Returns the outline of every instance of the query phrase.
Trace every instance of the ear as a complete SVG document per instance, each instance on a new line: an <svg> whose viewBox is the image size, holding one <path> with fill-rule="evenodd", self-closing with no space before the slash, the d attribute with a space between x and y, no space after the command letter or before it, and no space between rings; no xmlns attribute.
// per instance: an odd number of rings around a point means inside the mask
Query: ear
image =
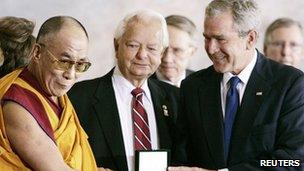
<svg viewBox="0 0 304 171"><path fill-rule="evenodd" d="M167 47L163 49L161 53L161 58L163 58L163 57L167 51L169 47Z"/></svg>
<svg viewBox="0 0 304 171"><path fill-rule="evenodd" d="M42 49L41 45L40 45L36 43L34 46L33 50L32 54L33 52L32 59L35 63L36 62L39 60L40 60L41 56L41 49Z"/></svg>
<svg viewBox="0 0 304 171"><path fill-rule="evenodd" d="M248 34L247 35L247 41L246 48L247 50L250 49L254 48L257 41L258 35L257 31L255 30L250 30Z"/></svg>
<svg viewBox="0 0 304 171"><path fill-rule="evenodd" d="M191 45L190 47L190 51L189 56L192 57L197 50L197 47L195 45Z"/></svg>
<svg viewBox="0 0 304 171"><path fill-rule="evenodd" d="M263 47L263 51L265 56L267 56L266 52L267 54L267 45L264 44Z"/></svg>

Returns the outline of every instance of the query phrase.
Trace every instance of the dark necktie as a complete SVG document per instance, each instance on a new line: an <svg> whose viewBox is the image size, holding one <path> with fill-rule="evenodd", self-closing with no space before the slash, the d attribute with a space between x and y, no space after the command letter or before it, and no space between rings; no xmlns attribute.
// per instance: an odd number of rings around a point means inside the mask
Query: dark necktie
<svg viewBox="0 0 304 171"><path fill-rule="evenodd" d="M233 77L229 80L230 86L230 87L227 93L226 100L225 114L224 133L224 154L227 161L229 151L230 141L232 130L233 125L235 117L239 104L239 94L236 87L240 80L237 76Z"/></svg>
<svg viewBox="0 0 304 171"><path fill-rule="evenodd" d="M142 102L143 90L140 88L135 88L131 93L133 96L132 113L133 121L134 141L134 146L135 150L151 150L151 143L149 127L147 114L145 110Z"/></svg>

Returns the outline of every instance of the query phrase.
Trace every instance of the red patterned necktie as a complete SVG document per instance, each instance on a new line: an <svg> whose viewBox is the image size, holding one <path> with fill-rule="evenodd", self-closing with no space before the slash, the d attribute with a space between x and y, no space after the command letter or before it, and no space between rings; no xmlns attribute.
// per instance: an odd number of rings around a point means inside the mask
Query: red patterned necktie
<svg viewBox="0 0 304 171"><path fill-rule="evenodd" d="M130 93L133 95L132 114L133 120L134 140L134 144L135 150L151 150L151 141L149 127L147 114L145 110L142 102L143 90L140 88L136 88Z"/></svg>

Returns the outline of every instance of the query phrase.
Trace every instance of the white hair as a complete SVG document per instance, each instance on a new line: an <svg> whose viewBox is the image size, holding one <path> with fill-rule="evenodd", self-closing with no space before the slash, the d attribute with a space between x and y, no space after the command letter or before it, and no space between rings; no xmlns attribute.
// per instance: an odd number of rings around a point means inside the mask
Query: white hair
<svg viewBox="0 0 304 171"><path fill-rule="evenodd" d="M169 36L168 34L166 21L164 17L159 13L151 10L140 10L135 12L134 12L127 15L121 20L117 28L116 29L115 34L114 36L115 40L119 40L122 37L126 30L127 25L131 22L135 20L133 19L144 21L149 21L154 20L159 21L159 22L161 25L162 38L162 42L163 48L167 48L169 45Z"/></svg>

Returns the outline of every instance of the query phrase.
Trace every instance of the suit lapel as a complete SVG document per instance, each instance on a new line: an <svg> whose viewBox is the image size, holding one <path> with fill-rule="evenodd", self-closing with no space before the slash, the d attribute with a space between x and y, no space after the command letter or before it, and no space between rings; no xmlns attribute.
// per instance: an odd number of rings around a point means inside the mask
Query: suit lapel
<svg viewBox="0 0 304 171"><path fill-rule="evenodd" d="M116 101L114 91L112 84L111 78L114 69L103 77L97 89L95 97L97 101L94 105L94 109L96 113L99 120L100 126L105 136L107 142L110 142L106 145L108 145L113 156L125 156L125 149L123 139L119 115ZM127 170L127 161L125 157L125 161L117 160L115 162L117 166L118 170Z"/></svg>
<svg viewBox="0 0 304 171"><path fill-rule="evenodd" d="M153 103L154 107L155 116L156 120L157 129L159 144L160 148L170 149L171 147L171 141L168 128L166 122L166 117L169 117L164 115L163 106L164 105L169 108L168 109L169 114L170 116L170 109L172 109L166 100L166 99L161 88L154 82L155 80L148 79L148 85L150 90Z"/></svg>
<svg viewBox="0 0 304 171"><path fill-rule="evenodd" d="M238 152L238 147L243 145L239 143L245 143L245 141L243 142L238 141L240 138L244 138L248 137L256 117L259 112L260 106L263 101L267 96L270 91L271 85L270 87L271 81L271 75L268 74L272 72L264 71L267 70L267 66L264 65L264 60L259 53L256 65L253 70L247 84L243 97L241 105L237 114L234 122L232 138L231 142L230 153ZM235 144L234 142L239 142ZM234 155L229 155L232 156Z"/></svg>
<svg viewBox="0 0 304 171"><path fill-rule="evenodd" d="M199 90L201 113L202 123L210 151L210 154L214 160L214 163L221 164L219 165L224 165L225 161L224 162L223 143L223 117L221 105L220 86L220 82L223 74L218 74L213 71L214 76L208 76L207 80L201 83L205 86L200 86L201 88Z"/></svg>

